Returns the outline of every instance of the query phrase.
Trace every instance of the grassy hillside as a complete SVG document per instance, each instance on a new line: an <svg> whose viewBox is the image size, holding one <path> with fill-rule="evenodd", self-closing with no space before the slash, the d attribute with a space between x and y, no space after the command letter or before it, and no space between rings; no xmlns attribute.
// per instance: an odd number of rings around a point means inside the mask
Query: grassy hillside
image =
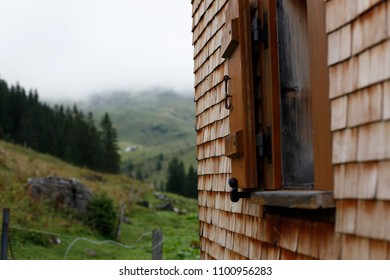
<svg viewBox="0 0 390 280"><path fill-rule="evenodd" d="M83 104L83 108L94 113L96 119L99 119L106 110L109 114L118 132L123 169L127 168L129 164L133 166L133 172L140 170L146 179L150 182L160 183L160 181L165 180L167 166L169 162L173 157L177 157L185 163L186 169L191 165L196 166L195 139L195 109L193 98L189 96L180 95L176 93L167 91L156 90L133 94L125 92L119 92L92 96ZM136 147L133 151L127 152L124 150L128 147ZM157 163L160 158L161 164L161 168L157 168Z"/></svg>
<svg viewBox="0 0 390 280"><path fill-rule="evenodd" d="M186 199L176 195L164 193L168 199L175 207L187 211L186 215L179 215L171 211L156 211L156 206L162 202L155 195L155 190L148 184L137 181L123 175L111 175L98 173L70 165L50 156L37 153L31 150L0 141L0 208L11 208L10 237L12 248L9 252L10 258L12 252L16 259L63 259L68 250L67 259L151 259L151 230L158 228L162 229L164 236L163 250L165 259L198 259L198 237L197 204L195 200ZM126 222L122 227L121 247L113 244L92 244L84 239L96 242L105 240L97 232L86 226L67 209L53 209L41 201L32 200L26 188L27 178L36 177L44 177L49 175L70 178L75 178L83 183L96 195L105 191L113 201L117 210L122 202L126 205ZM149 208L138 205L136 201L148 200ZM74 242L73 246L69 247Z"/></svg>

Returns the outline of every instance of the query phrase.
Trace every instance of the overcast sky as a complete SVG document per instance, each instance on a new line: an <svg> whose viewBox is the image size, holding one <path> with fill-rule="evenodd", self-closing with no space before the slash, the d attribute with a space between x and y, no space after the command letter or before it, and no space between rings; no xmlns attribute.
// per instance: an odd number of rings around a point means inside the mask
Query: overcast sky
<svg viewBox="0 0 390 280"><path fill-rule="evenodd" d="M0 77L10 84L18 82L26 89L36 88L43 99L58 99L78 97L97 92L114 90L145 89L151 87L171 88L180 91L191 91L193 86L193 70L191 36L191 0L12 0L0 0Z"/></svg>

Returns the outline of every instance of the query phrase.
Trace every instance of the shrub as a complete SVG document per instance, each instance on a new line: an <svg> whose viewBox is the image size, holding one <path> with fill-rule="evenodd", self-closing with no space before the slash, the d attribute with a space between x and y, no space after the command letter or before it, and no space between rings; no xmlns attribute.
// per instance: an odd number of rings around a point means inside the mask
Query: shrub
<svg viewBox="0 0 390 280"><path fill-rule="evenodd" d="M117 215L114 207L114 203L112 199L105 194L107 193L103 193L99 195L92 198L87 207L85 219L85 223L98 231L102 235L106 237L113 238L115 230L116 219Z"/></svg>

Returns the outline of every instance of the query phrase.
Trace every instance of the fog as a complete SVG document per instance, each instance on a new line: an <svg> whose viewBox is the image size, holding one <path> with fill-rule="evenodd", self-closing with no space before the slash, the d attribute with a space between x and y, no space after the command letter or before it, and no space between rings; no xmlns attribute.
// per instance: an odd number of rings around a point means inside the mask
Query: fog
<svg viewBox="0 0 390 280"><path fill-rule="evenodd" d="M146 1L124 0L0 0L2 15L0 19L0 77L10 84L18 83L26 89L37 89L41 99L79 99L93 93L117 91L133 91L138 92L151 88L166 88L181 92L191 92L193 85L193 74L191 32L191 1L181 0L170 0L164 1L152 0Z"/></svg>

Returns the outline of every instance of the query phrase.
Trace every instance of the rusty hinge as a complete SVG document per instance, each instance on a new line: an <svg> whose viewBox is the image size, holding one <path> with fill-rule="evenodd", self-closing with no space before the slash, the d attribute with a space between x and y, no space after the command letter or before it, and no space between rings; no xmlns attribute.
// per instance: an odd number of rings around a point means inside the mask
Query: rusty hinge
<svg viewBox="0 0 390 280"><path fill-rule="evenodd" d="M252 42L255 43L262 42L264 45L264 49L268 49L268 17L267 13L263 13L263 26L259 17L256 17L252 20L251 24Z"/></svg>

